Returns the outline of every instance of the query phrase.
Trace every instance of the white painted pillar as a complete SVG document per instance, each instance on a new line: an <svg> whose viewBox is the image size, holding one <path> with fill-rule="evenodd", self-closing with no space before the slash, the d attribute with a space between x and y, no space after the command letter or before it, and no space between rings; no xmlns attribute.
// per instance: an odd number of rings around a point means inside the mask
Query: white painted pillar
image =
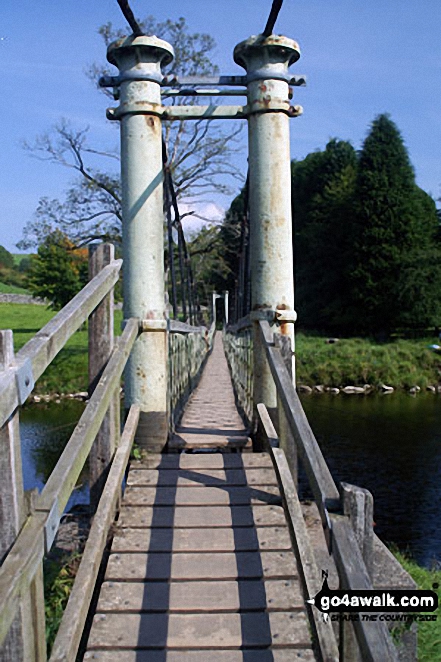
<svg viewBox="0 0 441 662"><path fill-rule="evenodd" d="M287 319L295 317L294 308L290 150L289 121L293 113L289 103L288 67L300 57L299 44L287 37L272 35L266 38L260 34L238 44L234 51L234 60L247 70L249 151L251 291L251 315L253 320L262 319L275 320L280 315ZM254 332L254 403L262 402L270 409L276 409L276 390L265 355L256 320ZM294 351L294 325L290 323L280 323L278 331L289 336Z"/></svg>
<svg viewBox="0 0 441 662"><path fill-rule="evenodd" d="M161 66L171 62L174 55L173 48L166 42L155 37L133 35L110 44L107 54L108 61L120 68L120 106L109 112L109 118L121 120L121 160L123 227L123 252L124 318L137 317L144 322L143 331L134 346L125 373L125 403L127 408L136 403L142 407L137 439L141 446L153 451L161 450L167 440L168 428L167 405L167 348L164 276L163 183L161 108L160 83L162 79Z"/></svg>

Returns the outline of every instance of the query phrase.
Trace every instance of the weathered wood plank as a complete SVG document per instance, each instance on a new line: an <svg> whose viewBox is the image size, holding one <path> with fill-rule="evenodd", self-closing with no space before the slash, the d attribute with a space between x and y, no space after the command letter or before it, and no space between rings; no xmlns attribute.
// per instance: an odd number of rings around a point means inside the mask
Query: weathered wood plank
<svg viewBox="0 0 441 662"><path fill-rule="evenodd" d="M208 329L203 326L193 326L177 320L173 320L169 319L169 333L197 333L208 334Z"/></svg>
<svg viewBox="0 0 441 662"><path fill-rule="evenodd" d="M85 286L65 307L26 344L19 351L16 356L16 368L0 375L0 427L4 424L11 414L20 405L15 378L16 371L30 360L32 365L32 370L34 381L38 379L74 332L80 327L103 298L114 285L118 279L118 274L122 264L122 260L116 260L110 265L104 268L96 278Z"/></svg>
<svg viewBox="0 0 441 662"><path fill-rule="evenodd" d="M9 418L0 429L0 565L15 540L25 519L25 512L19 422L19 414L17 410ZM8 662L12 659L19 661L23 660L23 635L24 625L22 615L19 610L16 616L5 641L0 647L0 662ZM14 362L13 331L3 329L0 333L0 372L5 371L12 367Z"/></svg>
<svg viewBox="0 0 441 662"><path fill-rule="evenodd" d="M287 611L304 608L303 596L298 580L292 579L262 581L253 579L244 581L232 581L152 582L147 583L109 582L103 583L96 612L121 612L128 613L169 611L174 612L229 612L265 610L272 611Z"/></svg>
<svg viewBox="0 0 441 662"><path fill-rule="evenodd" d="M298 567L306 595L313 597L321 590L321 580L319 571L316 564L314 553L304 519L301 506L292 474L291 466L289 466L283 449L277 447L274 428L266 408L263 404L258 404L257 408L265 431L268 436L269 451L272 458L289 519L291 538L298 563ZM323 659L329 661L333 660L338 661L339 657L339 652L332 625L330 621L324 622L321 614L316 610L310 610L310 615Z"/></svg>
<svg viewBox="0 0 441 662"><path fill-rule="evenodd" d="M373 495L366 489L343 482L340 485L342 495L343 513L349 517L357 542L365 563L369 576L373 579L373 550L374 546L373 517Z"/></svg>
<svg viewBox="0 0 441 662"><path fill-rule="evenodd" d="M127 486L189 486L193 487L200 486L215 486L227 481L229 486L254 485L277 485L277 480L273 468L247 468L245 469L230 469L226 470L216 469L171 469L158 471L156 468L151 470L145 469L141 470L135 469L130 470L127 480Z"/></svg>
<svg viewBox="0 0 441 662"><path fill-rule="evenodd" d="M45 518L44 514L36 513L26 521L15 542L0 568L0 645L3 643L19 606L19 596L27 591L40 566L44 554L43 537Z"/></svg>
<svg viewBox="0 0 441 662"><path fill-rule="evenodd" d="M286 522L283 507L270 505L263 508L259 506L243 506L193 507L189 506L185 507L131 507L127 506L122 509L118 522L118 527L143 528L152 527L203 528L232 527L234 522L234 527L249 526L284 526Z"/></svg>
<svg viewBox="0 0 441 662"><path fill-rule="evenodd" d="M87 662L208 662L207 658L209 654L209 662L316 662L316 657L311 649L258 649L228 650L211 649L207 650L182 651L146 650L124 650L112 651L98 650L87 652L83 660Z"/></svg>
<svg viewBox="0 0 441 662"><path fill-rule="evenodd" d="M74 660L76 657L100 565L109 530L114 518L121 491L122 482L132 446L139 417L139 406L131 406L120 442L116 452L95 517L93 522L71 594L62 619L52 650L50 662L61 662L67 660Z"/></svg>
<svg viewBox="0 0 441 662"><path fill-rule="evenodd" d="M342 588L365 590L372 590L372 584L365 565L353 530L348 518L344 516L331 515L333 538L333 552L340 578ZM397 651L389 634L387 626L384 622L379 621L373 622L360 620L353 623L362 659L368 662L378 662L378 660L387 660L391 662L398 662Z"/></svg>
<svg viewBox="0 0 441 662"><path fill-rule="evenodd" d="M227 430L215 435L211 434L210 435L202 433L200 434L190 433L186 435L182 432L178 431L172 437L167 444L170 449L201 448L252 448L252 440L247 436L236 436L228 435Z"/></svg>
<svg viewBox="0 0 441 662"><path fill-rule="evenodd" d="M114 301L113 290L111 290L92 313L89 318L88 327L88 362L89 396L92 394L109 359L114 347ZM116 439L117 431L116 426L118 401L113 398L92 446L89 457L89 471L90 501L93 512L96 509L105 481L108 468L116 446ZM114 245L107 243L89 245L89 281L100 273L103 268L114 261ZM119 395L119 387L117 391Z"/></svg>
<svg viewBox="0 0 441 662"><path fill-rule="evenodd" d="M310 645L310 636L306 618L303 612L273 612L268 614L256 612L239 614L121 614L97 614L94 619L89 640L89 649L118 647L123 649L135 646L142 649L171 647L175 649L228 648L238 648L244 646L268 647L274 641L280 646L295 646L303 649Z"/></svg>
<svg viewBox="0 0 441 662"><path fill-rule="evenodd" d="M131 319L127 323L118 345L106 367L94 392L58 462L36 503L36 510L50 513L55 503L58 516L58 523L61 516L87 458L92 444L118 384L129 355L138 333L138 323L137 319Z"/></svg>
<svg viewBox="0 0 441 662"><path fill-rule="evenodd" d="M325 517L323 503L327 503L328 507L338 507L340 495L318 445L293 384L285 365L279 349L269 346L265 341L265 347L269 365L282 403L289 426L293 432L295 441L313 493L321 514ZM263 340L265 337L267 322L261 321L260 326Z"/></svg>
<svg viewBox="0 0 441 662"><path fill-rule="evenodd" d="M115 533L112 545L112 552L181 552L212 551L216 552L249 551L254 551L259 549L267 551L292 549L288 528L284 527L259 527L255 529L251 527L199 529L170 529L130 529L118 528Z"/></svg>
<svg viewBox="0 0 441 662"><path fill-rule="evenodd" d="M292 542L295 550L298 563L299 573L302 578L305 594L312 598L320 591L322 582L316 563L308 532L306 526L297 492L285 454L282 449L275 448L270 450L273 455L276 471L278 475L281 489L291 524ZM322 615L317 609L311 609L310 615L323 659L329 662L333 661L338 662L339 658L339 652L331 621L324 622Z"/></svg>
<svg viewBox="0 0 441 662"><path fill-rule="evenodd" d="M221 487L166 487L127 487L123 502L124 506L166 506L170 505L183 506L200 506L276 504L280 504L280 495L278 486L234 487L225 484Z"/></svg>
<svg viewBox="0 0 441 662"><path fill-rule="evenodd" d="M210 469L237 468L265 467L272 468L272 462L268 453L236 454L230 454L212 453L208 454L188 453L184 453L177 455L173 455L149 454L146 458L141 461L131 463L131 468L138 469L144 468L149 469Z"/></svg>
<svg viewBox="0 0 441 662"><path fill-rule="evenodd" d="M294 555L289 552L282 551L278 552L262 552L210 553L187 553L169 554L157 553L148 555L140 553L110 554L105 576L107 580L135 581L154 580L198 580L252 578L274 578L280 579L292 577L296 577L297 571Z"/></svg>

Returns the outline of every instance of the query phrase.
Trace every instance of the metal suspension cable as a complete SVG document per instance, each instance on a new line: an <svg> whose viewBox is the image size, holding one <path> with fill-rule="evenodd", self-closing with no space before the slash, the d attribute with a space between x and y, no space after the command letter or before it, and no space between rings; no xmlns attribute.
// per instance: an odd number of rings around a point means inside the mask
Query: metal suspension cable
<svg viewBox="0 0 441 662"><path fill-rule="evenodd" d="M273 0L271 10L268 18L267 23L263 32L263 36L267 37L273 34L274 27L279 13L283 3L283 0Z"/></svg>
<svg viewBox="0 0 441 662"><path fill-rule="evenodd" d="M143 34L143 32L140 27L129 5L128 0L117 0L119 6L134 35L139 36Z"/></svg>
<svg viewBox="0 0 441 662"><path fill-rule="evenodd" d="M188 309L190 325L196 320L196 316L199 316L200 307L195 294L194 280L190 257L187 247L181 221L177 198L169 165L166 145L163 139L163 158L164 180L168 198L167 222L170 217L169 240L169 246L171 235L171 225L174 226L178 234L178 247L179 261L181 276L181 285L182 305L184 318L187 318L186 298L188 298ZM171 220L171 208L174 213L174 218L173 223ZM174 276L174 265L171 271L172 280Z"/></svg>

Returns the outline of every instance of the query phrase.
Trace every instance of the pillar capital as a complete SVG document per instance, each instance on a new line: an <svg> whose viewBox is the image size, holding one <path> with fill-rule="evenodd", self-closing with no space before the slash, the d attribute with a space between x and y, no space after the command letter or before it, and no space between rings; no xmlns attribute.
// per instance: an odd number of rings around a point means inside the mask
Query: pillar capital
<svg viewBox="0 0 441 662"><path fill-rule="evenodd" d="M161 83L163 75L160 68L171 63L174 58L174 51L172 46L167 42L154 36L132 36L122 38L110 44L107 50L107 57L108 61L119 69L121 82L132 80L145 80L153 82Z"/></svg>
<svg viewBox="0 0 441 662"><path fill-rule="evenodd" d="M248 83L255 80L276 79L289 81L290 77L288 70L289 66L295 62L300 58L300 49L297 42L285 36L273 35L266 37L262 35L257 35L239 43L234 50L234 61L245 69L248 75Z"/></svg>

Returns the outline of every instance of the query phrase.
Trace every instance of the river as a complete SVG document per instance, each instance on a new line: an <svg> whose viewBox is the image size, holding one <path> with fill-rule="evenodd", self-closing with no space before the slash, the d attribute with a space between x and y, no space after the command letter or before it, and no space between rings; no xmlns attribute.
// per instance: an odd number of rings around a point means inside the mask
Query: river
<svg viewBox="0 0 441 662"><path fill-rule="evenodd" d="M386 395L350 396L311 395L302 397L303 406L335 480L349 482L371 490L374 498L374 511L375 531L385 543L394 543L403 551L408 551L417 562L427 567L441 564L441 529L439 525L441 512L441 404L439 396L431 394L414 396L395 393Z"/></svg>
<svg viewBox="0 0 441 662"><path fill-rule="evenodd" d="M348 396L312 395L302 396L303 405L335 480L349 482L369 489L374 497L375 532L387 543L393 543L404 551L408 551L419 563L428 567L441 564L441 528L439 524L441 509L441 404L439 396L430 394L415 396L395 393L390 395ZM80 402L66 400L59 404L52 403L24 408L21 414L21 431L25 489L36 487L41 488L55 464L84 406ZM68 505L68 508L88 501L87 476L83 473Z"/></svg>

